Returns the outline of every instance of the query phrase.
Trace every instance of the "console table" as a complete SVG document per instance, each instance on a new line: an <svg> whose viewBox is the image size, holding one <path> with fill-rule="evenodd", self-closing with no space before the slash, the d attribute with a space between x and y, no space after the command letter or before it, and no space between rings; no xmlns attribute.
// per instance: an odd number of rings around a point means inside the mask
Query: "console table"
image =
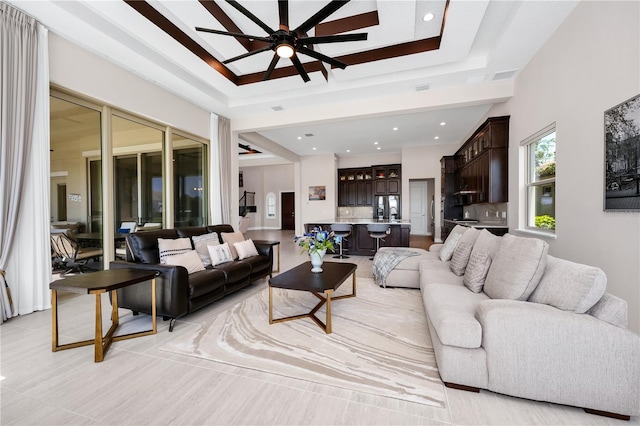
<svg viewBox="0 0 640 426"><path fill-rule="evenodd" d="M156 334L157 330L156 311L156 271L148 271L129 269L112 269L67 277L50 283L50 288L52 292L52 352L95 344L94 358L95 362L102 362L112 342L137 337ZM80 341L67 344L59 345L57 291L64 291L81 294L92 294L96 295L95 338L91 340ZM117 289L140 283L151 280L152 292L152 329L120 336L113 336L119 324L117 300ZM111 292L112 308L112 324L104 337L102 330L102 293Z"/></svg>

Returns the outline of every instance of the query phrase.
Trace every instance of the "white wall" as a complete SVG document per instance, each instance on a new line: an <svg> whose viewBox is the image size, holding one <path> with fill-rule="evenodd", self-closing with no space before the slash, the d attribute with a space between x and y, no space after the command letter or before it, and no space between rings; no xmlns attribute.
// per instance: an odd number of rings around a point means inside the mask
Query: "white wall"
<svg viewBox="0 0 640 426"><path fill-rule="evenodd" d="M398 164L402 161L402 153L383 153L377 154L353 156L338 157L337 168L348 168L369 167L373 165Z"/></svg>
<svg viewBox="0 0 640 426"><path fill-rule="evenodd" d="M408 192L410 179L434 179L436 211L435 224L435 241L440 241L440 229L442 222L442 214L440 210L441 196L440 198L441 178L441 169L440 160L443 155L453 155L460 145L448 145L434 145L418 147L407 147L402 150L402 197L401 201L402 205L403 219L408 219L409 205L409 201Z"/></svg>
<svg viewBox="0 0 640 426"><path fill-rule="evenodd" d="M143 117L183 130L204 138L209 139L209 126L210 112L200 108L179 97L174 95L122 68L69 42L54 33L50 33L49 40L50 66L50 79L51 83Z"/></svg>
<svg viewBox="0 0 640 426"><path fill-rule="evenodd" d="M334 218L336 216L337 202L337 161L333 154L309 156L301 157L300 168L300 200L301 206L300 213L297 217L301 224L317 220L325 220ZM309 186L326 186L326 200L318 201L310 201L308 194ZM295 231L299 232L298 227Z"/></svg>
<svg viewBox="0 0 640 426"><path fill-rule="evenodd" d="M604 153L604 111L640 93L640 2L581 2L574 11L516 79L515 96L505 105L510 115L509 190L509 222L511 227L524 224L523 155L518 143L555 121L557 132L557 170L556 239L549 239L550 254L582 263L598 266L607 274L609 292L626 300L629 305L629 327L640 333L640 213L603 212Z"/></svg>

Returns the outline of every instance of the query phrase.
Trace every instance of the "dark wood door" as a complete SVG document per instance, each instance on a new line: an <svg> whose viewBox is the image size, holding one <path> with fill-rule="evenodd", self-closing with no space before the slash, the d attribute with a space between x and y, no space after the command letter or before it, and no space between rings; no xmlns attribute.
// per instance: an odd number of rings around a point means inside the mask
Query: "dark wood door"
<svg viewBox="0 0 640 426"><path fill-rule="evenodd" d="M281 227L282 230L295 230L295 213L294 192L282 192L281 195L281 210L282 214Z"/></svg>

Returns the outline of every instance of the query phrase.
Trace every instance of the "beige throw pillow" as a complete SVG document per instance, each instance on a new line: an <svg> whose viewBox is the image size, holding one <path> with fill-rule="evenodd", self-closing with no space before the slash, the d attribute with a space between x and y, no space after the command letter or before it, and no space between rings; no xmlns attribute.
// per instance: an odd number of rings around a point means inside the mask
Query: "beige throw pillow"
<svg viewBox="0 0 640 426"><path fill-rule="evenodd" d="M221 233L224 242L228 243L229 248L231 252L233 259L238 259L238 254L233 244L244 241L245 239L242 233L238 232L233 233Z"/></svg>
<svg viewBox="0 0 640 426"><path fill-rule="evenodd" d="M171 256L167 256L164 258L165 264L169 265L173 265L185 267L189 275L190 274L200 271L205 270L205 268L198 254L195 250L191 250L180 254Z"/></svg>
<svg viewBox="0 0 640 426"><path fill-rule="evenodd" d="M463 282L465 286L475 293L480 293L483 289L486 277L491 265L491 257L486 253L479 251L474 251L471 255L463 278Z"/></svg>
<svg viewBox="0 0 640 426"><path fill-rule="evenodd" d="M460 242L455 249L451 259L450 265L450 269L454 274L458 276L462 276L465 272L472 251L473 245L467 242Z"/></svg>
<svg viewBox="0 0 640 426"><path fill-rule="evenodd" d="M234 246L238 254L238 259L240 260L251 257L256 256L259 254L252 240L248 239L239 243L235 243Z"/></svg>
<svg viewBox="0 0 640 426"><path fill-rule="evenodd" d="M452 234L451 233L446 240L443 247L440 252L439 255L441 261L449 261L451 258L456 247L458 242L463 235L459 233Z"/></svg>

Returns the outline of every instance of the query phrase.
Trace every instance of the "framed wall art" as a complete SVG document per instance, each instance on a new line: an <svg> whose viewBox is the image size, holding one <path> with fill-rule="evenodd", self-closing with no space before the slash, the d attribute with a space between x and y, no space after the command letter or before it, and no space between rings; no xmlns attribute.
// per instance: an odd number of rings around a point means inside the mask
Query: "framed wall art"
<svg viewBox="0 0 640 426"><path fill-rule="evenodd" d="M309 200L325 200L326 198L326 187L324 186L309 186Z"/></svg>
<svg viewBox="0 0 640 426"><path fill-rule="evenodd" d="M605 172L604 211L640 211L640 94L604 112L605 145Z"/></svg>

